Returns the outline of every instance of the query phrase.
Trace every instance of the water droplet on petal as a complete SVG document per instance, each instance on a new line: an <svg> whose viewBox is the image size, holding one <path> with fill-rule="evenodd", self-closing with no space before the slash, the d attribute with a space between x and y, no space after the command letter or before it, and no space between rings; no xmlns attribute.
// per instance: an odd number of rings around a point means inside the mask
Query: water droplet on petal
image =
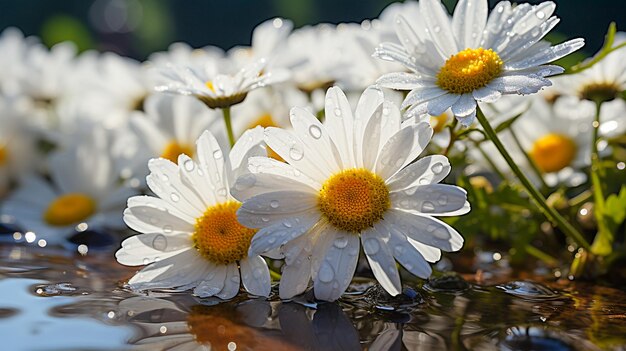
<svg viewBox="0 0 626 351"><path fill-rule="evenodd" d="M154 237L154 238L152 242L152 245L155 250L162 251L166 249L167 247L167 239L164 235L160 234L159 234Z"/></svg>
<svg viewBox="0 0 626 351"><path fill-rule="evenodd" d="M311 125L309 128L309 134L315 139L320 139L322 134L321 128L316 125Z"/></svg>
<svg viewBox="0 0 626 351"><path fill-rule="evenodd" d="M348 242L347 238L344 236L343 236L335 239L334 244L335 247L341 249L345 248L347 246Z"/></svg>
<svg viewBox="0 0 626 351"><path fill-rule="evenodd" d="M536 16L540 19L544 19L546 16L546 14L542 11L538 11L537 13L536 11Z"/></svg>
<svg viewBox="0 0 626 351"><path fill-rule="evenodd" d="M426 201L424 201L421 208L422 212L432 212L435 210L435 206L432 202Z"/></svg>
<svg viewBox="0 0 626 351"><path fill-rule="evenodd" d="M436 162L431 168L432 172L436 174L440 174L443 171L444 167L442 163L440 162Z"/></svg>
<svg viewBox="0 0 626 351"><path fill-rule="evenodd" d="M168 234L173 232L173 227L170 225L165 225L163 228L164 233Z"/></svg>
<svg viewBox="0 0 626 351"><path fill-rule="evenodd" d="M216 150L215 152L214 150L213 157L217 160L218 160L222 158L223 156L223 154L221 150Z"/></svg>
<svg viewBox="0 0 626 351"><path fill-rule="evenodd" d="M335 273L333 269L329 263L325 261L321 264L318 274L318 279L322 282L327 283L331 282L334 278L335 277Z"/></svg>
<svg viewBox="0 0 626 351"><path fill-rule="evenodd" d="M299 146L295 145L290 148L289 150L289 158L290 156L292 160L296 161L300 161L304 156L304 152Z"/></svg>
<svg viewBox="0 0 626 351"><path fill-rule="evenodd" d="M221 188L217 190L217 194L220 196L226 196L227 194L227 190L225 188Z"/></svg>
<svg viewBox="0 0 626 351"><path fill-rule="evenodd" d="M237 179L234 186L236 190L241 191L248 189L255 185L256 181L256 176L253 174L249 173L241 176Z"/></svg>
<svg viewBox="0 0 626 351"><path fill-rule="evenodd" d="M339 108L335 108L334 111L335 116L340 117L341 117L342 113L341 109Z"/></svg>
<svg viewBox="0 0 626 351"><path fill-rule="evenodd" d="M442 195L437 199L438 204L443 206L447 204L448 202L448 196L444 195Z"/></svg>
<svg viewBox="0 0 626 351"><path fill-rule="evenodd" d="M275 209L279 207L279 201L277 200L273 200L271 201L270 202L270 207Z"/></svg>
<svg viewBox="0 0 626 351"><path fill-rule="evenodd" d="M170 197L173 202L177 202L180 201L180 196L176 193L171 193Z"/></svg>
<svg viewBox="0 0 626 351"><path fill-rule="evenodd" d="M284 221L283 224L286 228L292 228L293 226L293 224L289 221Z"/></svg>
<svg viewBox="0 0 626 351"><path fill-rule="evenodd" d="M194 160L188 159L184 162L184 167L186 171L193 171L195 165L193 161Z"/></svg>
<svg viewBox="0 0 626 351"><path fill-rule="evenodd" d="M374 239L366 239L363 244L367 254L372 255L376 254L379 251L380 247L378 240Z"/></svg>

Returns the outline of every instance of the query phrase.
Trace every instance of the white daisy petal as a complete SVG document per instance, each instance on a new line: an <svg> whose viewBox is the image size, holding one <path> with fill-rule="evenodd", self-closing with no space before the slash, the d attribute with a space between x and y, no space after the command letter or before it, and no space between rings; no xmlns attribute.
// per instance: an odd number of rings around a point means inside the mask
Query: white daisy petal
<svg viewBox="0 0 626 351"><path fill-rule="evenodd" d="M193 232L194 228L194 219L179 212L173 208L163 200L146 196L138 196L129 199L129 203L128 207L124 212L124 220L128 226L137 231L151 233L167 231L188 232Z"/></svg>
<svg viewBox="0 0 626 351"><path fill-rule="evenodd" d="M476 108L476 101L472 94L462 94L460 98L451 108L454 116L463 117L467 116L475 112Z"/></svg>
<svg viewBox="0 0 626 351"><path fill-rule="evenodd" d="M458 40L458 46L461 48L476 47L480 39L487 21L488 5L486 0L462 0L457 3L452 20L452 27L454 35Z"/></svg>
<svg viewBox="0 0 626 351"><path fill-rule="evenodd" d="M551 47L534 55L513 63L508 63L505 65L505 69L510 70L519 70L552 62L573 52L576 51L584 46L584 40L580 38L568 41Z"/></svg>
<svg viewBox="0 0 626 351"><path fill-rule="evenodd" d="M382 286L390 295L395 296L401 293L402 289L399 273L396 267L395 261L390 249L387 244L389 238L389 234L380 221L375 227L362 233L361 234L362 245L371 269L375 277Z"/></svg>
<svg viewBox="0 0 626 351"><path fill-rule="evenodd" d="M469 204L466 200L467 196L466 191L459 187L446 184L430 184L428 185L419 185L402 190L390 193L390 199L392 203L392 208L418 212L436 216L445 216L462 215L470 211Z"/></svg>
<svg viewBox="0 0 626 351"><path fill-rule="evenodd" d="M209 271L210 267L195 250L186 250L177 255L153 263L145 267L129 280L128 284L131 288L136 290L155 289L164 289L177 287L186 285L199 280Z"/></svg>
<svg viewBox="0 0 626 351"><path fill-rule="evenodd" d="M262 254L268 251L275 249L304 234L319 221L319 214L313 213L309 215L302 215L302 217L284 218L279 222L275 216L275 222L272 226L265 227L259 230L252 239L249 251L249 256ZM239 215L244 221L246 217ZM269 220L271 217L265 217ZM263 216L260 220L263 221Z"/></svg>
<svg viewBox="0 0 626 351"><path fill-rule="evenodd" d="M213 296L217 294L224 289L228 268L228 265L215 265L203 278L193 290L194 295L202 298L207 297Z"/></svg>
<svg viewBox="0 0 626 351"><path fill-rule="evenodd" d="M197 139L197 157L199 162L199 166L207 181L209 181L215 198L219 202L225 202L228 198L228 186L227 181L224 177L224 171L225 157L226 157L217 140L210 132L206 131Z"/></svg>
<svg viewBox="0 0 626 351"><path fill-rule="evenodd" d="M269 269L264 259L259 256L250 256L240 261L242 281L245 289L250 293L254 295L268 297L271 289Z"/></svg>
<svg viewBox="0 0 626 351"><path fill-rule="evenodd" d="M484 87L476 90L472 92L472 94L474 98L478 101L483 102L490 103L494 102L500 98L502 94L499 90L495 90L487 86Z"/></svg>
<svg viewBox="0 0 626 351"><path fill-rule="evenodd" d="M280 213L290 213L299 212L304 210L311 209L317 206L317 198L309 193L289 191L277 191L275 192L260 194L249 199L241 205L240 211L262 215Z"/></svg>
<svg viewBox="0 0 626 351"><path fill-rule="evenodd" d="M431 155L420 159L404 168L394 175L387 181L390 191L394 191L403 190L416 185L422 185L438 183L444 179L449 173L451 168L447 157L440 155Z"/></svg>
<svg viewBox="0 0 626 351"><path fill-rule="evenodd" d="M429 123L423 122L402 129L392 137L388 141L382 148L378 157L375 169L377 174L384 179L388 179L403 167L412 161L424 150L431 138L433 131Z"/></svg>
<svg viewBox="0 0 626 351"><path fill-rule="evenodd" d="M410 238L430 246L436 247L444 251L450 252L459 250L462 246L464 241L457 231L445 223L437 219L428 216L415 214L395 209L390 209L386 214L385 220L395 223L401 228L406 228L405 234Z"/></svg>
<svg viewBox="0 0 626 351"><path fill-rule="evenodd" d="M224 282L224 286L220 292L214 295L222 299L230 299L237 295L239 291L240 285L240 277L239 270L236 263L226 265L226 276Z"/></svg>
<svg viewBox="0 0 626 351"><path fill-rule="evenodd" d="M317 150L312 150L291 132L277 128L270 127L265 129L265 141L267 145L291 165L300 171L315 180L320 179L324 179L330 175L332 171L328 165L328 161L319 156Z"/></svg>
<svg viewBox="0 0 626 351"><path fill-rule="evenodd" d="M408 241L408 238L397 231L391 231L391 234L388 243L396 260L407 270L413 274L423 279L429 278L432 272L432 269L420 251Z"/></svg>
<svg viewBox="0 0 626 351"><path fill-rule="evenodd" d="M196 194L197 197L201 199L205 207L218 202L216 195L210 183L205 176L200 167L195 161L185 154L181 154L178 158L179 171L181 182Z"/></svg>
<svg viewBox="0 0 626 351"><path fill-rule="evenodd" d="M431 33L431 38L436 45L442 57L447 58L459 51L458 44L454 37L450 17L447 13L442 3L438 0L424 0L419 2L420 10L426 24L435 33Z"/></svg>
<svg viewBox="0 0 626 351"><path fill-rule="evenodd" d="M291 165L284 162L281 162L271 158L263 157L253 157L249 159L249 170L255 174L264 174L281 177L288 178L301 183L309 188L313 189L316 191L321 188L321 184L310 178L310 177Z"/></svg>
<svg viewBox="0 0 626 351"><path fill-rule="evenodd" d="M119 263L132 266L149 264L159 259L164 259L179 254L181 251L190 249L190 237L189 233L174 233L166 236L160 233L146 233L127 238L121 243L122 248L116 252L115 256Z"/></svg>
<svg viewBox="0 0 626 351"><path fill-rule="evenodd" d="M282 269L282 274L279 286L279 294L281 299L289 299L304 292L307 288L311 279L311 252L306 250L312 246L310 235L305 236L301 236L285 245L285 264Z"/></svg>
<svg viewBox="0 0 626 351"><path fill-rule="evenodd" d="M438 87L436 87L425 85L426 86L419 87L410 91L401 106L402 110L412 105L422 104L439 97L447 94L447 92Z"/></svg>
<svg viewBox="0 0 626 351"><path fill-rule="evenodd" d="M327 240L332 243L325 252L314 265L318 267L314 272L314 293L316 298L327 301L335 301L343 294L352 280L358 259L359 249L359 239L357 235L346 233L331 233L325 234L330 236Z"/></svg>
<svg viewBox="0 0 626 351"><path fill-rule="evenodd" d="M353 119L352 111L346 96L342 90L337 87L332 87L326 92L325 115L325 124L333 142L337 147L342 159L342 163L344 167L355 167L354 142Z"/></svg>
<svg viewBox="0 0 626 351"><path fill-rule="evenodd" d="M247 170L247 160L251 157L267 155L264 143L264 129L260 126L246 131L239 138L233 147L229 155L230 164L233 170L233 177L235 178ZM235 181L233 179L229 181Z"/></svg>
<svg viewBox="0 0 626 351"><path fill-rule="evenodd" d="M432 99L432 100L428 101L427 105L428 113L433 116L437 116L442 114L448 109L454 105L462 96L454 94L447 93L447 94Z"/></svg>
<svg viewBox="0 0 626 351"><path fill-rule="evenodd" d="M181 211L195 217L199 216L202 213L205 206L194 191L180 181L179 174L179 169L177 165L166 159L151 159L148 164L151 174L146 177L147 184L154 193L160 198Z"/></svg>
<svg viewBox="0 0 626 351"><path fill-rule="evenodd" d="M424 86L423 80L416 75L411 73L401 72L394 72L385 74L377 79L376 83L381 86L392 89L401 90L411 90L420 87Z"/></svg>
<svg viewBox="0 0 626 351"><path fill-rule="evenodd" d="M307 151L317 152L335 156L324 160L328 168L331 172L335 172L341 168L342 164L341 156L339 154L337 148L331 139L330 134L318 119L305 109L297 107L293 107L290 112L290 120L296 135L307 147Z"/></svg>

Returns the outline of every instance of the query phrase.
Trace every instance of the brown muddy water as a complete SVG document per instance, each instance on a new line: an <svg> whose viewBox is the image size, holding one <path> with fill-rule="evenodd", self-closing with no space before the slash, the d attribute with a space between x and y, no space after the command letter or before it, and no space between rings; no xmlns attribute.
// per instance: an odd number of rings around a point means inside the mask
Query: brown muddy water
<svg viewBox="0 0 626 351"><path fill-rule="evenodd" d="M369 278L356 279L345 296L338 303L315 303L310 293L288 301L280 301L275 293L268 299L252 298L244 294L225 302L215 299L199 299L185 293L160 293L140 294L124 289L123 284L137 269L116 264L112 249L82 255L77 252L46 247L0 244L0 350L317 350L626 350L626 293L618 289L553 278L514 278L510 273L495 275L486 270L479 285L474 274L465 276L445 275L425 283L405 279L404 293L396 298L389 297ZM494 264L494 273L502 268Z"/></svg>

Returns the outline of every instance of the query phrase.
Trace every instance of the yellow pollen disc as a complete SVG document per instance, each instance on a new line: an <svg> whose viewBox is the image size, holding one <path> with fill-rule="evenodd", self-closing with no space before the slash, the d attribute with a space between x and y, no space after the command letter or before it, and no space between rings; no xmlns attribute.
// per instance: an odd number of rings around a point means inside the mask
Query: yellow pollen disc
<svg viewBox="0 0 626 351"><path fill-rule="evenodd" d="M212 81L207 81L205 84L209 90L210 90L215 93L215 89L213 84Z"/></svg>
<svg viewBox="0 0 626 351"><path fill-rule="evenodd" d="M590 100L596 102L607 102L613 100L618 97L621 90L616 83L608 82L595 82L583 86L579 93L582 99Z"/></svg>
<svg viewBox="0 0 626 351"><path fill-rule="evenodd" d="M390 206L389 191L382 178L368 170L359 168L345 170L331 176L323 185L319 194L318 205L320 210L329 222L337 228L349 232L358 233L372 226L381 219Z"/></svg>
<svg viewBox="0 0 626 351"><path fill-rule="evenodd" d="M482 48L472 49L468 48L449 58L441 68L437 74L437 85L444 90L454 94L462 94L469 93L485 86L501 73L503 62L498 55L492 49L486 50Z"/></svg>
<svg viewBox="0 0 626 351"><path fill-rule="evenodd" d="M445 112L438 116L431 116L430 119L430 123L433 128L434 133L440 133L444 128L448 120L448 116Z"/></svg>
<svg viewBox="0 0 626 351"><path fill-rule="evenodd" d="M54 226L65 226L81 222L87 219L96 212L96 202L89 196L79 193L68 193L57 198L51 202L44 213L43 218L47 224Z"/></svg>
<svg viewBox="0 0 626 351"><path fill-rule="evenodd" d="M170 141L172 142L168 143L160 157L167 159L177 164L178 156L184 154L192 158L194 154L193 149L191 146L184 144L180 144L175 141Z"/></svg>
<svg viewBox="0 0 626 351"><path fill-rule="evenodd" d="M531 149L530 155L539 168L545 172L556 172L570 165L574 159L576 154L576 144L568 137L563 135L551 133L544 136L536 140Z"/></svg>
<svg viewBox="0 0 626 351"><path fill-rule="evenodd" d="M8 162L7 161L8 157L7 152L5 147L0 145L0 166L1 166Z"/></svg>
<svg viewBox="0 0 626 351"><path fill-rule="evenodd" d="M240 260L247 256L251 240L256 230L245 227L239 223L236 216L236 212L239 208L241 204L237 202L230 201L216 205L207 209L203 215L196 220L195 229L192 238L195 247L201 255L211 262L217 264L226 265Z"/></svg>

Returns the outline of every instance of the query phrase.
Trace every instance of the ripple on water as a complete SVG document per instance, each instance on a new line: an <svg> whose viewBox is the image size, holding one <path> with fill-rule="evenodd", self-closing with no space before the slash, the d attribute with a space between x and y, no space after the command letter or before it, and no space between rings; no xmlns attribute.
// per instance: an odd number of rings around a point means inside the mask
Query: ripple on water
<svg viewBox="0 0 626 351"><path fill-rule="evenodd" d="M528 299L552 299L557 298L561 296L561 294L541 284L535 282L529 281L513 281L508 283L495 286L499 289L503 290L505 293L513 295L517 297Z"/></svg>

